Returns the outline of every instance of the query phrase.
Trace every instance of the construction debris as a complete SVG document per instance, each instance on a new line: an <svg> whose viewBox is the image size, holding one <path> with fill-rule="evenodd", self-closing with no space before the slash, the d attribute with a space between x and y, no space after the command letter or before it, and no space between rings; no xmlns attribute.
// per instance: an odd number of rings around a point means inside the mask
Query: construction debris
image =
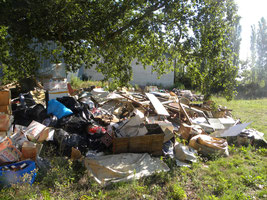
<svg viewBox="0 0 267 200"><path fill-rule="evenodd" d="M157 87L146 87L145 93L128 91L124 89L119 91L109 92L101 88L87 88L83 90L74 90L66 80L59 77L44 81L44 87L46 91L39 89L21 94L11 100L11 94L10 90L0 91L0 130L1 134L0 149L0 159L1 165L8 167L10 163L16 164L25 159L37 163L37 167L44 168L49 165L43 163L40 153L48 140L57 150L54 156L66 156L73 160L84 161L85 165L99 183L104 184L146 176L158 171L169 171L168 166L159 159L150 156L164 156L176 160L176 164L180 166L188 166L192 162L197 162L197 154L204 156L219 155L228 156L228 141L240 145L253 144L261 140L266 145L261 133L254 130L243 130L248 124L240 124L239 120L234 120L231 115L231 110L221 107L214 109L214 102L206 102L192 105L191 100L203 100L203 95L195 95L190 91L175 90L171 92L159 91ZM4 167L0 173L4 174ZM35 180L33 176L31 183Z"/></svg>

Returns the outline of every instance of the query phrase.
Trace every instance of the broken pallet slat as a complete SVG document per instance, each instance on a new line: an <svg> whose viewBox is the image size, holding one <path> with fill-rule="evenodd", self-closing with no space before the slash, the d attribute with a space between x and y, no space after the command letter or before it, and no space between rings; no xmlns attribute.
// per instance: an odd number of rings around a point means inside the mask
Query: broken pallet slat
<svg viewBox="0 0 267 200"><path fill-rule="evenodd" d="M191 110L198 113L201 113L205 119L206 119L208 124L210 124L208 118L202 110L197 109L193 107L191 107L187 105L180 103L180 105L184 106L182 107L190 110Z"/></svg>
<svg viewBox="0 0 267 200"><path fill-rule="evenodd" d="M179 102L179 106L180 106L182 112L185 116L189 125L192 125L192 123L191 119L188 115L183 106L185 105Z"/></svg>
<svg viewBox="0 0 267 200"><path fill-rule="evenodd" d="M121 96L137 104L146 110L148 109L140 102L134 99L122 94L120 94Z"/></svg>
<svg viewBox="0 0 267 200"><path fill-rule="evenodd" d="M146 95L152 104L155 109L155 110L158 115L169 116L170 116L167 110L166 109L157 98L156 96L155 98L155 95L148 93L146 93Z"/></svg>

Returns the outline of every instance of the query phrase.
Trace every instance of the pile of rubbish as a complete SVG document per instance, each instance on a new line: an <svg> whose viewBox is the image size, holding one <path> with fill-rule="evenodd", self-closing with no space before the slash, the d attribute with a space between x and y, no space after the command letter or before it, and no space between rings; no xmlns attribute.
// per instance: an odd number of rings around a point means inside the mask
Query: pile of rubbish
<svg viewBox="0 0 267 200"><path fill-rule="evenodd" d="M39 156L44 145L53 145L57 150L54 156L66 156L73 160L80 160L94 177L97 182L104 185L114 182L147 176L160 171L169 171L168 167L158 156L162 156L174 159L178 166L189 166L193 162L197 162L199 155L208 157L214 155L229 156L228 143L234 143L238 145L258 144L266 145L263 134L255 130L245 129L250 123L241 124L239 120L234 120L231 115L231 110L224 107L215 107L212 101L196 104L191 103L191 100L202 99L201 95L195 96L187 90L160 91L154 86L146 87L144 92L131 92L124 88L120 90L111 92L106 91L102 88L92 87L74 91L66 80L54 80L44 83L44 89L37 88L13 98L10 90L0 90L0 175L3 179L2 184L8 184L20 182L20 178L27 173L31 175L27 182L32 184L36 175L36 168L42 168L47 160Z"/></svg>

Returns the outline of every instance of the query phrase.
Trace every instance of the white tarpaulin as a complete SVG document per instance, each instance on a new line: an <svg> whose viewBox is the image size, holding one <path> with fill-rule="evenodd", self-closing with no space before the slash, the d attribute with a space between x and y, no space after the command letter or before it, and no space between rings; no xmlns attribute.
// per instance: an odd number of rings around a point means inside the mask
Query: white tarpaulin
<svg viewBox="0 0 267 200"><path fill-rule="evenodd" d="M156 172L165 171L163 172L169 171L169 167L162 161L158 158L151 157L149 154L145 153L146 154L123 153L124 154L109 155L97 157L93 158L94 159L85 158L84 162L86 167L92 174L97 182L104 185L108 184L112 182L125 181L133 179L138 179L144 176L148 176Z"/></svg>

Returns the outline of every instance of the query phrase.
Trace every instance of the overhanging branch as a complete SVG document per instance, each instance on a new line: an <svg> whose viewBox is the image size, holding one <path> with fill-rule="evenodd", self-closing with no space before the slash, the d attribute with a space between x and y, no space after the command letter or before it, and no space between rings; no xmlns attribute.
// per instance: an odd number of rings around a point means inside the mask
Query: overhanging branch
<svg viewBox="0 0 267 200"><path fill-rule="evenodd" d="M115 31L114 32L109 34L106 36L106 40L109 40L114 38L118 35L123 33L123 32L129 28L134 25L136 25L142 21L142 20L153 12L162 8L165 6L165 3L159 4L161 3L158 3L146 9L145 13L140 17L132 20L127 24L119 29Z"/></svg>

